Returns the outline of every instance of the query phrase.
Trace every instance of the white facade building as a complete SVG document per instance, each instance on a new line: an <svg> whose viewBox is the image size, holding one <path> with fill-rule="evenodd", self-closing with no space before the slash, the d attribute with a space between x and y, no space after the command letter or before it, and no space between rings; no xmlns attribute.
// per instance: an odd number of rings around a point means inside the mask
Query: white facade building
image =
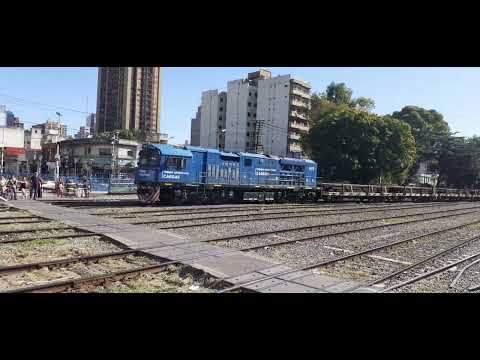
<svg viewBox="0 0 480 360"><path fill-rule="evenodd" d="M247 80L236 80L228 82L227 88L227 115L225 137L225 150L233 152L242 152L246 151L247 135L247 124L254 112L252 95L256 93L256 89L251 86Z"/></svg>
<svg viewBox="0 0 480 360"><path fill-rule="evenodd" d="M233 152L246 152L261 153L278 156L299 158L303 156L300 140L309 130L309 113L311 106L310 84L294 79L289 75L279 76L272 78L270 72L265 70L249 73L247 79L229 81L227 85L227 92L218 94L218 90L205 91L202 95L202 103L199 124L192 120L192 129L191 142L194 143L194 125L200 127L200 138L199 145L203 147L218 148L220 143L220 148ZM222 94L225 94L225 100L222 104Z"/></svg>
<svg viewBox="0 0 480 360"><path fill-rule="evenodd" d="M6 127L7 125L7 119L6 106L4 105L0 105L0 127Z"/></svg>
<svg viewBox="0 0 480 360"><path fill-rule="evenodd" d="M261 128L261 139L263 147L263 151L265 154L298 158L302 157L302 149L300 145L300 138L309 131L309 121L308 114L311 107L311 97L310 92L311 86L307 83L294 79L289 75L285 75L259 81L258 102L258 106L257 119L263 121Z"/></svg>
<svg viewBox="0 0 480 360"><path fill-rule="evenodd" d="M200 109L200 133L199 142L200 146L210 148L223 148L222 128L225 128L225 124L227 96L225 92L218 93L218 90L210 90L202 93L202 101Z"/></svg>

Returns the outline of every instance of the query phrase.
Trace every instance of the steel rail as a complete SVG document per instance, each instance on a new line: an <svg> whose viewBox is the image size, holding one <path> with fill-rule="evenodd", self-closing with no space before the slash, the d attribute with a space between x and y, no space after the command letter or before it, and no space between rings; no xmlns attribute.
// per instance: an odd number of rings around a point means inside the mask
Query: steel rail
<svg viewBox="0 0 480 360"><path fill-rule="evenodd" d="M326 234L295 239L282 241L269 244L259 245L253 246L248 249L250 250L254 250L268 246L269 247L274 247L287 244L319 239L327 237L353 233L358 232L375 229L387 228L388 227L400 225L413 223L426 221L456 216L473 213L479 211L470 212L452 215L446 215L424 219L416 219L399 223L379 225L358 229L346 230L330 234Z"/></svg>
<svg viewBox="0 0 480 360"><path fill-rule="evenodd" d="M480 235L476 235L465 240L457 244L451 246L439 252L417 261L412 264L395 271L380 278L357 286L346 289L344 292L350 292L355 290L359 288L367 288L390 279L396 276L430 261L454 250L462 247L470 243L475 241L480 240ZM462 225L458 226L448 229L449 230L472 225L475 223L469 223Z"/></svg>
<svg viewBox="0 0 480 360"><path fill-rule="evenodd" d="M242 287L250 285L277 277L301 271L304 271L334 263L370 253L376 251L400 244L406 243L421 238L439 233L453 230L457 228L468 226L478 223L480 223L480 220L475 221L440 230L416 236L390 243L371 248L335 258L326 260L307 266L273 274L269 276L244 283L238 284L230 288L223 290L219 292L227 292L238 289ZM469 239L462 244L457 245L457 247L463 246L465 244L480 238L480 235ZM239 249L239 251L243 251L252 250L251 246L246 248ZM354 290L358 288L356 287L347 290ZM448 249L444 252L451 251L451 249ZM304 277L303 275L298 278ZM366 287L362 285L361 287Z"/></svg>
<svg viewBox="0 0 480 360"><path fill-rule="evenodd" d="M42 217L31 215L27 216L16 216L13 218L18 219L31 219L40 218ZM0 220L8 219L12 219L12 216L8 216L10 217L0 217Z"/></svg>
<svg viewBox="0 0 480 360"><path fill-rule="evenodd" d="M296 216L274 217L258 219L256 218L239 220L229 221L217 221L213 222L196 224L176 225L171 225L159 227L154 228L160 230L175 229L185 229L195 227L200 227L212 225L217 225L239 223L268 220L300 218L307 217L304 215L294 215ZM458 211L462 210L475 209L479 207L469 207L467 208L455 209L429 212L425 213L418 213L410 215L400 215L396 216L382 217L370 219L350 221L340 222L336 223L326 224L326 226L335 225L342 225L355 223L359 223L371 221L382 220L394 219L411 216L422 215L429 215L437 213ZM147 225L148 223L141 222L137 222L133 224L142 225ZM306 228L311 228L311 226L307 226ZM317 226L324 226L322 225L314 225Z"/></svg>
<svg viewBox="0 0 480 360"><path fill-rule="evenodd" d="M246 238L250 237L267 235L305 230L316 229L331 226L338 226L350 224L355 224L376 221L386 220L398 218L417 216L427 215L464 210L462 209L455 210L449 210L437 212L423 213L417 213L413 214L389 217L383 217L370 219L342 222L314 225L304 226L293 228L266 231L246 234L233 235L220 238L207 239L201 241L208 242L228 241L229 240ZM414 222L434 220L451 216L458 216L470 214L478 212L480 210L476 210L458 214L435 217L391 224L383 224L378 226L367 228L367 229L384 227ZM353 231L357 231L362 229L358 229L354 230L347 230L346 233ZM297 240L292 240L293 242Z"/></svg>
<svg viewBox="0 0 480 360"><path fill-rule="evenodd" d="M40 229L35 228L31 229L8 230L2 230L0 231L0 235L5 235L15 233L24 233L42 231L57 230L74 229L76 228L69 226L65 226L67 227L46 228Z"/></svg>
<svg viewBox="0 0 480 360"><path fill-rule="evenodd" d="M74 238L78 238L96 236L102 237L103 235L102 234L88 233L81 233L79 234L71 234L59 235L55 235L40 237L34 237L19 239L12 239L0 240L0 244L7 244L25 242L40 240L61 239L62 239L74 237Z"/></svg>
<svg viewBox="0 0 480 360"><path fill-rule="evenodd" d="M49 261L33 263L22 264L2 267L0 267L0 274L7 274L38 269L46 267L48 268L57 267L78 263L85 262L85 263L98 261L107 258L112 259L124 257L133 254L138 253L141 251L131 249L133 250L126 250L122 251L105 253L87 256L82 256Z"/></svg>
<svg viewBox="0 0 480 360"><path fill-rule="evenodd" d="M51 222L54 220L46 219L38 219L40 220L32 221L33 220L25 221L14 221L4 222L0 222L0 225L5 225L24 224L29 224L42 223L46 223Z"/></svg>
<svg viewBox="0 0 480 360"><path fill-rule="evenodd" d="M220 206L212 207L203 206L201 207L195 207L178 209L156 210L146 210L130 211L115 218L120 218L120 216L124 216L131 214L150 214L163 213L160 215L176 215L191 214L194 210L196 214L199 213L204 213L219 212L227 210L242 211L253 211L261 209L262 207L267 208L270 210L277 209L279 210L284 209L295 209L320 207L324 204L319 203L318 205L300 205L278 206L270 205L266 204L262 204L255 206L234 206L218 207ZM91 213L91 215L116 215L116 212L107 212L105 213Z"/></svg>
<svg viewBox="0 0 480 360"><path fill-rule="evenodd" d="M394 290L419 281L425 279L434 275L445 271L455 266L463 263L479 256L480 256L480 252L470 256L439 268L435 269L431 271L400 283L379 291L379 293L383 293Z"/></svg>
<svg viewBox="0 0 480 360"><path fill-rule="evenodd" d="M131 222L131 224L138 225L170 223L180 222L221 218L237 218L240 216L249 216L256 215L260 216L267 215L287 215L285 216L272 216L264 218L255 218L241 219L229 221L217 221L206 223L171 226L157 227L157 229L167 229L186 228L200 226L237 223L243 222L262 221L282 219L300 218L316 216L320 215L327 216L344 215L364 213L389 211L404 210L409 210L413 207L397 207L395 208L368 209L333 213L328 210L304 211L270 213L237 215L226 215L218 217L203 217L187 219L159 220L151 220L135 222ZM466 207L462 209L469 209L469 207ZM456 211L461 209L451 209ZM417 208L413 208L414 211ZM304 213L302 214L296 214L298 213ZM421 208L425 207L419 206Z"/></svg>
<svg viewBox="0 0 480 360"><path fill-rule="evenodd" d="M30 293L46 291L47 292L61 292L73 288L77 288L82 285L89 284L105 283L106 281L121 280L131 276L135 276L144 273L155 273L163 271L167 265L179 264L180 260L171 260L173 261L168 261L158 264L146 267L132 269L100 275L78 278L80 279L74 279L62 281L52 282L46 284L28 287L18 288L2 291L0 293Z"/></svg>
<svg viewBox="0 0 480 360"><path fill-rule="evenodd" d="M117 219L136 218L135 214L152 214L156 217L166 216L189 215L193 215L206 213L210 214L215 213L221 213L230 210L237 212L245 212L250 211L252 212L259 211L263 208L260 206L255 207L227 207L221 208L217 207L199 208L195 208L190 211L185 211L189 209L173 209L162 211L163 210L147 211L133 211L125 214L114 216ZM399 206L393 204L356 206L338 207L333 206L322 208L320 204L319 205L282 207L266 205L267 206L262 207L268 211L281 210L285 209L289 210L306 209L313 209L310 211L323 211L327 212L334 211L365 209L389 209L393 206ZM429 207L438 206L438 207L449 206L462 205L462 203L435 204L413 205L409 205L406 203L404 207L409 208ZM91 215L101 216L108 215L116 215L116 212L111 212L109 213L91 213Z"/></svg>
<svg viewBox="0 0 480 360"><path fill-rule="evenodd" d="M463 268L451 283L449 287L454 288L456 284L465 272L467 269L480 262L480 259L471 263Z"/></svg>

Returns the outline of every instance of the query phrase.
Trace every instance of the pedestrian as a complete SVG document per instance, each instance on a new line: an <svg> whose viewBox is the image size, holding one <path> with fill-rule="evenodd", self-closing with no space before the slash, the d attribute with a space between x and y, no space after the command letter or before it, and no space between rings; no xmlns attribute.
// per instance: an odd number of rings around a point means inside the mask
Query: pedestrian
<svg viewBox="0 0 480 360"><path fill-rule="evenodd" d="M4 197L6 191L6 187L7 183L5 178L2 174L2 176L0 176L0 196L3 197Z"/></svg>
<svg viewBox="0 0 480 360"><path fill-rule="evenodd" d="M24 178L20 181L19 182L19 190L21 191L23 199L25 200L26 198L26 193L27 181L26 177L22 177Z"/></svg>
<svg viewBox="0 0 480 360"><path fill-rule="evenodd" d="M13 199L16 200L17 200L17 180L15 176L11 176L13 177L8 181L7 185L9 186L11 193L12 191Z"/></svg>
<svg viewBox="0 0 480 360"><path fill-rule="evenodd" d="M43 192L43 178L42 180L41 176L38 176L37 196L38 198L42 198Z"/></svg>
<svg viewBox="0 0 480 360"><path fill-rule="evenodd" d="M59 197L62 198L64 197L64 192L65 186L63 182L63 181L62 179L59 183Z"/></svg>
<svg viewBox="0 0 480 360"><path fill-rule="evenodd" d="M83 182L83 188L84 196L85 198L89 198L90 188L90 183L89 179L85 176L84 175Z"/></svg>
<svg viewBox="0 0 480 360"><path fill-rule="evenodd" d="M31 176L30 181L30 199L36 200L38 192L38 172L36 172Z"/></svg>

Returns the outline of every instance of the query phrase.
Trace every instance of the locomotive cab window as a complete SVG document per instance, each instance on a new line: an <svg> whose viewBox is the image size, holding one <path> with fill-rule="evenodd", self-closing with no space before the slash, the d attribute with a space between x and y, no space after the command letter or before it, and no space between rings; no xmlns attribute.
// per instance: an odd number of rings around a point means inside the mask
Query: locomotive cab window
<svg viewBox="0 0 480 360"><path fill-rule="evenodd" d="M244 162L244 166L247 167L251 167L252 165L252 159L245 159Z"/></svg>
<svg viewBox="0 0 480 360"><path fill-rule="evenodd" d="M159 165L160 156L157 152L153 152L141 151L139 155L139 166L142 167L155 167Z"/></svg>
<svg viewBox="0 0 480 360"><path fill-rule="evenodd" d="M168 157L167 160L167 167L171 169L182 170L186 168L186 160L185 158L175 157Z"/></svg>

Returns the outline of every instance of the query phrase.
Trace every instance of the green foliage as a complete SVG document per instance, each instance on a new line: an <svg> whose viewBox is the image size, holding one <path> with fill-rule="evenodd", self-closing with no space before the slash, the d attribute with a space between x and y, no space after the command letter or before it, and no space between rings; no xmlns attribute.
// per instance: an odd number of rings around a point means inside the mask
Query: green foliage
<svg viewBox="0 0 480 360"><path fill-rule="evenodd" d="M141 130L136 129L132 129L126 130L127 129L123 129L121 130L117 130L118 136L119 139L132 140L141 142L145 141L145 132ZM97 134L92 138L94 139L105 140L111 141L114 135L114 132L105 132L103 133Z"/></svg>
<svg viewBox="0 0 480 360"><path fill-rule="evenodd" d="M449 136L442 144L442 148L440 152L439 161L439 182L446 186L458 188L471 187L478 187L480 178L480 138L476 136L465 139L465 138Z"/></svg>
<svg viewBox="0 0 480 360"><path fill-rule="evenodd" d="M358 108L363 109L367 111L372 111L375 107L375 103L372 99L364 97L360 97L358 98L353 100L351 103L352 106Z"/></svg>
<svg viewBox="0 0 480 360"><path fill-rule="evenodd" d="M304 138L303 142L310 151L313 160L317 161L321 175L325 180L340 181L348 181L358 183L367 183L380 181L387 182L403 182L409 169L413 164L415 156L415 142L408 125L389 117L382 117L357 109L353 109L347 106L341 106L324 113L314 122L308 135Z"/></svg>
<svg viewBox="0 0 480 360"><path fill-rule="evenodd" d="M431 162L432 166L432 170L438 169L440 153L440 149L448 138L450 131L448 124L443 118L443 116L435 110L428 110L415 106L406 106L401 111L393 112L392 117L404 122L410 125L412 133L415 139L417 151L416 156L417 159L414 167L412 167L410 175L412 175L417 171L420 162L427 161Z"/></svg>
<svg viewBox="0 0 480 360"><path fill-rule="evenodd" d="M346 83L337 83L333 82L326 88L326 96L327 100L337 105L348 105L352 103L352 97L353 91L344 84Z"/></svg>

